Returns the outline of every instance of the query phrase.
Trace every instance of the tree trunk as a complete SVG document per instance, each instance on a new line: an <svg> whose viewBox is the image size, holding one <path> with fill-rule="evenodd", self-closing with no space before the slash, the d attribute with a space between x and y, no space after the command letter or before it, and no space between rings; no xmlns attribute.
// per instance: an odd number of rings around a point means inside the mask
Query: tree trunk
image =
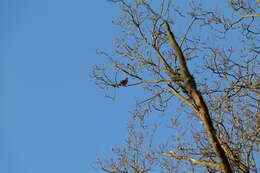
<svg viewBox="0 0 260 173"><path fill-rule="evenodd" d="M220 163L222 167L222 171L226 173L232 173L233 171L231 167L225 152L224 151L216 135L216 130L215 130L211 119L209 113L207 106L204 101L199 91L197 90L195 81L193 77L190 73L187 67L185 58L183 54L181 49L176 41L168 23L164 22L168 38L172 46L175 51L178 58L180 69L182 73L182 76L184 80L185 88L188 92L188 96L192 99L195 104L197 108L200 119L201 120L208 135L211 141L213 149L220 161Z"/></svg>

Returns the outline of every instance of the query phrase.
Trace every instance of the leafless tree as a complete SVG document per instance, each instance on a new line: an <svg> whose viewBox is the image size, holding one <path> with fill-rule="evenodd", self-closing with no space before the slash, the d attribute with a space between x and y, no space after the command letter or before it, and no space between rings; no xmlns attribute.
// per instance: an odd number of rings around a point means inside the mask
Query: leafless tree
<svg viewBox="0 0 260 173"><path fill-rule="evenodd" d="M124 146L114 149L115 157L110 160L98 159L98 164L103 171L113 173L122 173L133 172L137 173L158 172L192 172L196 171L203 172L237 172L246 173L258 171L260 144L259 134L260 130L260 84L259 73L260 63L259 59L260 47L260 4L255 0L200 1L172 1L163 0L159 1L137 0L108 0L120 7L122 16L114 23L120 27L123 34L116 39L114 52L98 52L109 60L106 66L95 66L92 76L100 87L106 90L106 94L109 95L109 89L136 87L143 88L142 92L151 94L142 101L137 103L136 108L132 111L133 119L129 129L129 135ZM151 128L148 124L148 116L157 111L168 114L166 122L167 132L159 132L159 128ZM156 133L169 135L168 140L161 140L157 146L152 142Z"/></svg>

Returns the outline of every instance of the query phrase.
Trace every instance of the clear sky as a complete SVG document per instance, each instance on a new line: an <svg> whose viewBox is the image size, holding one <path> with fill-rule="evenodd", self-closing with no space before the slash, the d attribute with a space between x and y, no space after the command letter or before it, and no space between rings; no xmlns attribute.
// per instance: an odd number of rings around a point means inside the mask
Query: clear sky
<svg viewBox="0 0 260 173"><path fill-rule="evenodd" d="M0 125L0 173L89 173L100 172L92 169L90 165L96 158L96 154L109 154L112 146L120 143L127 133L126 130L128 111L131 106L126 99L126 94L120 93L117 102L104 99L103 94L89 77L93 65L101 62L99 57L95 53L96 49L112 50L112 41L116 33L116 27L112 25L112 19L119 15L119 11L106 1L84 0L0 0Z"/></svg>

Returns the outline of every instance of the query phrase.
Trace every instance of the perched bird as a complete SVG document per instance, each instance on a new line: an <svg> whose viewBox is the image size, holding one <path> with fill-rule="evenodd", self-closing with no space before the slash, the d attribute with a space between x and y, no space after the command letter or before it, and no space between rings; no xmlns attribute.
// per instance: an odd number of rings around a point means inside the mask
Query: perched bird
<svg viewBox="0 0 260 173"><path fill-rule="evenodd" d="M126 77L126 78L120 81L119 86L126 86L128 82L128 77Z"/></svg>

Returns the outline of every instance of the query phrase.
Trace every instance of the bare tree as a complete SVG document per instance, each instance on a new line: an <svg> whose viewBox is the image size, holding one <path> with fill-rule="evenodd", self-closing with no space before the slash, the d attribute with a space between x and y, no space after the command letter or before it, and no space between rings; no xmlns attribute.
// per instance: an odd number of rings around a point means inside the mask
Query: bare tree
<svg viewBox="0 0 260 173"><path fill-rule="evenodd" d="M139 87L151 95L137 103L136 108L132 112L134 125L130 125L129 136L126 141L126 145L114 150L116 159L106 160L98 159L99 166L106 172L137 172L143 173L156 171L165 172L175 172L187 170L193 172L197 170L208 172L241 172L245 173L256 172L260 168L255 164L259 161L260 103L259 55L260 51L259 43L260 39L260 4L255 0L234 0L218 2L176 1L121 0L108 0L120 6L123 15L114 23L122 29L122 36L115 40L115 49L114 53L98 52L109 60L110 67L98 66L94 68L92 76L100 87L106 90L123 87ZM167 141L162 141L156 148L152 143L155 132L148 127L146 118L154 111L164 112L171 115L165 126L172 130L170 135L171 139ZM174 114L170 112L175 109Z"/></svg>

